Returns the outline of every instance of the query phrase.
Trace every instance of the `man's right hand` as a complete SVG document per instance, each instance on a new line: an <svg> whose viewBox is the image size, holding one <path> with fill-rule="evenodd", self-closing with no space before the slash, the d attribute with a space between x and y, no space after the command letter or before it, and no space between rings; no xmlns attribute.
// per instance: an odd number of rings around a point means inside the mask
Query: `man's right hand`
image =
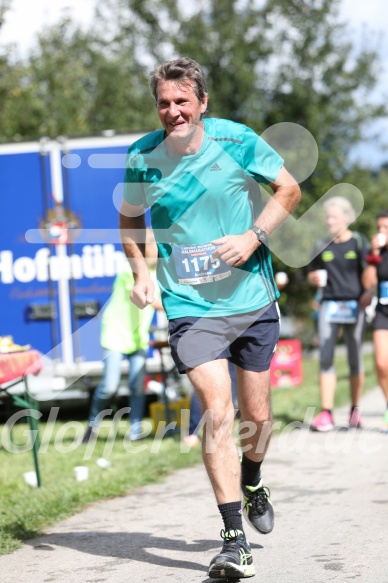
<svg viewBox="0 0 388 583"><path fill-rule="evenodd" d="M148 305L152 304L155 299L155 284L151 278L147 278L145 279L137 280L131 292L130 297L131 300L138 308L143 309Z"/></svg>

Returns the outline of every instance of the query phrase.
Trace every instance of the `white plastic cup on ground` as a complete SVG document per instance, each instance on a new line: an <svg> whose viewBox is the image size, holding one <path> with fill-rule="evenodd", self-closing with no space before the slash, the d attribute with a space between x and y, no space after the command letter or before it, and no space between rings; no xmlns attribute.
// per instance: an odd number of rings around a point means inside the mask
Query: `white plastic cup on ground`
<svg viewBox="0 0 388 583"><path fill-rule="evenodd" d="M289 280L288 276L286 272L277 272L275 275L275 281L277 285L282 286L286 285L287 284Z"/></svg>
<svg viewBox="0 0 388 583"><path fill-rule="evenodd" d="M317 270L316 273L318 277L318 286L321 287L325 287L327 284L327 270L323 269L319 269L321 270Z"/></svg>
<svg viewBox="0 0 388 583"><path fill-rule="evenodd" d="M74 468L76 479L78 481L83 481L88 479L89 472L89 468L85 466L78 466Z"/></svg>
<svg viewBox="0 0 388 583"><path fill-rule="evenodd" d="M378 233L377 236L378 243L380 247L385 247L387 243L387 238L385 233Z"/></svg>
<svg viewBox="0 0 388 583"><path fill-rule="evenodd" d="M38 485L37 480L37 476L35 471L31 471L23 473L23 477L26 483L32 487L37 487Z"/></svg>
<svg viewBox="0 0 388 583"><path fill-rule="evenodd" d="M111 462L108 460L104 458L98 458L96 461L97 465L101 468L106 468L111 466Z"/></svg>

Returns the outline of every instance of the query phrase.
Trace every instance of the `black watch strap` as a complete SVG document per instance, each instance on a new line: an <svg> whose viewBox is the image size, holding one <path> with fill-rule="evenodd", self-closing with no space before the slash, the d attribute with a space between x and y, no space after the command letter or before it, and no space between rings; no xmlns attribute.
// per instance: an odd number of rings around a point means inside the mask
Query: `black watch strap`
<svg viewBox="0 0 388 583"><path fill-rule="evenodd" d="M256 236L258 241L261 243L266 243L268 238L268 237L265 231L258 227L254 226L250 227L250 228L255 234Z"/></svg>

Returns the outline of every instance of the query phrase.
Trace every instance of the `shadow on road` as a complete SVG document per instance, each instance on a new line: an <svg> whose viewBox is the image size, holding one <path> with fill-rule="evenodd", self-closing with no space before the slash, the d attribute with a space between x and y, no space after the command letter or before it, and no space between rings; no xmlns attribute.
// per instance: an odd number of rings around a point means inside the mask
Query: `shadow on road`
<svg viewBox="0 0 388 583"><path fill-rule="evenodd" d="M193 571L207 571L208 563L204 564L202 555L213 549L215 553L220 550L222 541L208 540L204 539L187 542L183 540L158 536L143 532L135 532L127 533L119 532L105 533L89 531L83 532L51 533L38 539L27 541L36 551L44 551L55 550L51 545L66 547L84 553L118 559L138 561L163 567L192 570ZM198 560L190 561L164 556L165 551L200 553ZM255 549L263 549L261 545L253 543L251 547Z"/></svg>

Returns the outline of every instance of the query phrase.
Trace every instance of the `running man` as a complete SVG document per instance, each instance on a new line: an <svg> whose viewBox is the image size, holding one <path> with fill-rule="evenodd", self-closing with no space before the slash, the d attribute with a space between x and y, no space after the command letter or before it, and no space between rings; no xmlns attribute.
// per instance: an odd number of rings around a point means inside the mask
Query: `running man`
<svg viewBox="0 0 388 583"><path fill-rule="evenodd" d="M255 574L251 551L242 526L241 489L243 497L244 512L251 526L258 532L270 533L274 524L274 515L268 488L263 485L261 466L269 444L271 421L269 367L279 336L279 314L276 300L279 294L274 280L267 238L294 210L300 199L300 187L284 167L282 158L247 126L222 119L203 119L208 102L205 78L200 65L189 58L184 57L160 65L151 74L150 85L163 129L151 133L137 141L129 148L120 223L122 243L135 275L135 284L130 298L141 309L154 301L154 287L144 257L145 210L150 207L152 225L159 250L158 279L163 305L169 321L169 341L173 358L180 372L187 374L197 394L207 421L202 440L203 459L224 524L222 551L211 560L209 571L210 578L234 578L249 577ZM250 429L241 439L243 455L241 464L233 436L234 416L228 361L236 365L239 406L242 422L249 422ZM263 208L259 183L269 185L274 194Z"/></svg>

